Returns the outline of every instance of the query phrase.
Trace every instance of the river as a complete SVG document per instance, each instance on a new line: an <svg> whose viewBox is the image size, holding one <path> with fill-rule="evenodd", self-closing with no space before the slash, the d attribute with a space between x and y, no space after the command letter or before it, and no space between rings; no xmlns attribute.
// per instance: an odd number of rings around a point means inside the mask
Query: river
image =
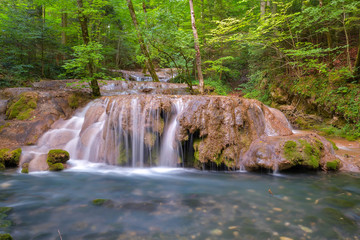
<svg viewBox="0 0 360 240"><path fill-rule="evenodd" d="M43 239L78 239L95 240L146 239L319 239L357 239L360 234L360 174L344 173L332 174L318 173L273 175L266 172L255 173L239 172L214 172L193 170L178 168L125 168L71 159L72 168L61 172L49 172L21 174L16 170L8 170L0 173L0 207L13 207L12 211L6 216L1 216L0 221L12 224L1 224L0 232L9 232L15 240ZM94 204L94 199L106 199L98 204Z"/></svg>

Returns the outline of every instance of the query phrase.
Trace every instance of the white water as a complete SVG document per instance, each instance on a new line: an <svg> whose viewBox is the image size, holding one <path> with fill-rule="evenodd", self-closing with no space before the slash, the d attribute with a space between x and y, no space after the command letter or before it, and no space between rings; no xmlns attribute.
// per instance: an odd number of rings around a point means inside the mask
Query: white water
<svg viewBox="0 0 360 240"><path fill-rule="evenodd" d="M160 156L160 166L175 167L178 160L179 145L176 140L176 132L178 128L179 124L177 118L182 112L184 108L184 105L182 99L176 99L173 103L174 108L175 106L174 112L171 117L170 122L165 130L164 135L162 140Z"/></svg>

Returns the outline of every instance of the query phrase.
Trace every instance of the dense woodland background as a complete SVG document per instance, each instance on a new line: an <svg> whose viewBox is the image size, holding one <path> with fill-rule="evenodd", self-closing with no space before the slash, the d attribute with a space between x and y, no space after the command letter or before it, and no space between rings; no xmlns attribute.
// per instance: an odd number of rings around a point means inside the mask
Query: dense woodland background
<svg viewBox="0 0 360 240"><path fill-rule="evenodd" d="M359 85L360 67L359 55L360 33L360 1L354 0L203 0L194 0L194 6L206 86L212 86L219 95L237 91L246 97L258 99L269 105L290 104L296 105L302 103L306 112L320 114L329 119L342 119L329 127L322 129L329 133L360 138L360 89ZM157 68L176 68L180 75L173 81L197 84L194 41L191 23L189 1L184 0L7 0L1 0L0 7L0 87L25 86L30 82L42 79L89 78L96 79L119 79L112 69L146 69L149 60ZM138 31L129 12L129 1L133 4L138 24ZM140 35L144 45L138 44ZM144 54L144 46L148 54ZM83 34L87 30L87 37Z"/></svg>

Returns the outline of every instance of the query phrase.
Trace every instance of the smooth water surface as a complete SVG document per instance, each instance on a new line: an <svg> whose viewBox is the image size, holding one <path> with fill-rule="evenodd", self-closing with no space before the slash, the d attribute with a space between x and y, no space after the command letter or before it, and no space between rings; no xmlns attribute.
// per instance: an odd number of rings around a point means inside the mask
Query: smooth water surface
<svg viewBox="0 0 360 240"><path fill-rule="evenodd" d="M181 239L279 239L283 237L295 239L357 239L360 234L360 174L294 174L276 176L264 173L235 173L203 172L192 170L155 168L149 169L126 169L98 164L86 164L73 162L75 168L57 173L37 173L28 175L10 171L0 173L0 207L13 207L6 219L12 222L11 226L0 228L0 232L9 232L16 240L43 239L66 239ZM96 205L91 202L95 199L108 199L101 205Z"/></svg>

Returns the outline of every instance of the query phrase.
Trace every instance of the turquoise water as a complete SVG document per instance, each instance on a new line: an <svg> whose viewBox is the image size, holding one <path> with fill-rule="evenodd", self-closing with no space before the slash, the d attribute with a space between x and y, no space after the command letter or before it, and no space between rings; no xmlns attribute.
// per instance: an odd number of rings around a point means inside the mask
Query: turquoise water
<svg viewBox="0 0 360 240"><path fill-rule="evenodd" d="M357 239L360 234L360 174L306 174L272 175L265 173L245 173L203 172L194 170L174 169L125 169L98 164L57 173L40 173L27 175L12 171L0 172L0 207L13 207L12 211L6 216L2 216L1 221L9 224L1 224L0 232L9 232L16 240L43 239L68 239L202 239L279 239L283 237L295 239ZM107 199L103 205L95 205L91 202L95 199Z"/></svg>

